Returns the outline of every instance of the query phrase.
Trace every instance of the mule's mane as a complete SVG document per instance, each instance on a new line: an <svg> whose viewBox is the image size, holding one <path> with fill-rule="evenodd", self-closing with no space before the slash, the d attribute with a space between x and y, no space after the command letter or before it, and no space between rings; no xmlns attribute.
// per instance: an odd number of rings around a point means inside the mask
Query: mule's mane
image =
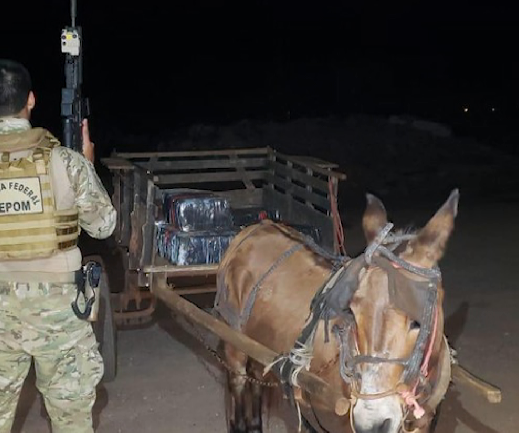
<svg viewBox="0 0 519 433"><path fill-rule="evenodd" d="M416 227L412 226L406 226L406 227L398 229L396 229L394 233L395 233L396 236L409 235L413 235L417 234L418 230Z"/></svg>

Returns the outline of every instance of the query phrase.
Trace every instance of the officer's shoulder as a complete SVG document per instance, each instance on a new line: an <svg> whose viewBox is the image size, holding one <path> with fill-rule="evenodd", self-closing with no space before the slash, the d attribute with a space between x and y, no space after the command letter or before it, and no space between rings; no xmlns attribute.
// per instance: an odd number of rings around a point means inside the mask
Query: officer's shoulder
<svg viewBox="0 0 519 433"><path fill-rule="evenodd" d="M86 160L83 155L74 150L71 149L64 146L56 146L51 149L52 158L58 158L64 163L67 168L73 166L77 167L85 164Z"/></svg>
<svg viewBox="0 0 519 433"><path fill-rule="evenodd" d="M36 130L40 130L42 132L40 132L43 136L47 146L53 148L61 145L61 144L60 140L53 135L49 130L42 128L32 128Z"/></svg>

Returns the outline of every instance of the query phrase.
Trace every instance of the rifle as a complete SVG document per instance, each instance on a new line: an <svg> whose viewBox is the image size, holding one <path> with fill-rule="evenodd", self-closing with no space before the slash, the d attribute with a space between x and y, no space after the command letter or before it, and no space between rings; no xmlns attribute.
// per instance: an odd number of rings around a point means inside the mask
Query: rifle
<svg viewBox="0 0 519 433"><path fill-rule="evenodd" d="M65 77L65 86L62 90L61 107L61 115L63 119L63 132L62 143L67 147L82 153L82 120L90 115L89 99L82 96L83 67L82 60L82 31L80 26L76 26L77 6L76 0L71 0L71 26L64 28L61 34L61 50L65 55L65 63L64 67Z"/></svg>

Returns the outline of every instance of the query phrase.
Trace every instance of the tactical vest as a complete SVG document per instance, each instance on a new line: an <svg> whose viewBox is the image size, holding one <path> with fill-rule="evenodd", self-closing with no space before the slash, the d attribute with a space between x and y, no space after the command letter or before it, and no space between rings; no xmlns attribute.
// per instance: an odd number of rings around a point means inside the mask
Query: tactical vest
<svg viewBox="0 0 519 433"><path fill-rule="evenodd" d="M71 249L76 246L79 234L78 213L76 208L65 210L56 210L49 169L51 152L53 148L60 145L59 141L43 129L33 130L18 134L17 141L5 144L0 141L0 151L2 155L0 166L0 260L19 260L49 257L56 252ZM9 162L10 153L24 148L33 151L29 156ZM21 142L24 136L31 139L24 147Z"/></svg>

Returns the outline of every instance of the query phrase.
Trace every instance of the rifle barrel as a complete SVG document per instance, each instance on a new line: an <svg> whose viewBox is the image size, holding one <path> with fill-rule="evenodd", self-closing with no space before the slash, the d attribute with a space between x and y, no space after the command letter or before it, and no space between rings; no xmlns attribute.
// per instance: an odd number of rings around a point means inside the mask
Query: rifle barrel
<svg viewBox="0 0 519 433"><path fill-rule="evenodd" d="M75 20L76 22L77 12L77 0L71 0L71 23L72 27L75 27L76 25Z"/></svg>

